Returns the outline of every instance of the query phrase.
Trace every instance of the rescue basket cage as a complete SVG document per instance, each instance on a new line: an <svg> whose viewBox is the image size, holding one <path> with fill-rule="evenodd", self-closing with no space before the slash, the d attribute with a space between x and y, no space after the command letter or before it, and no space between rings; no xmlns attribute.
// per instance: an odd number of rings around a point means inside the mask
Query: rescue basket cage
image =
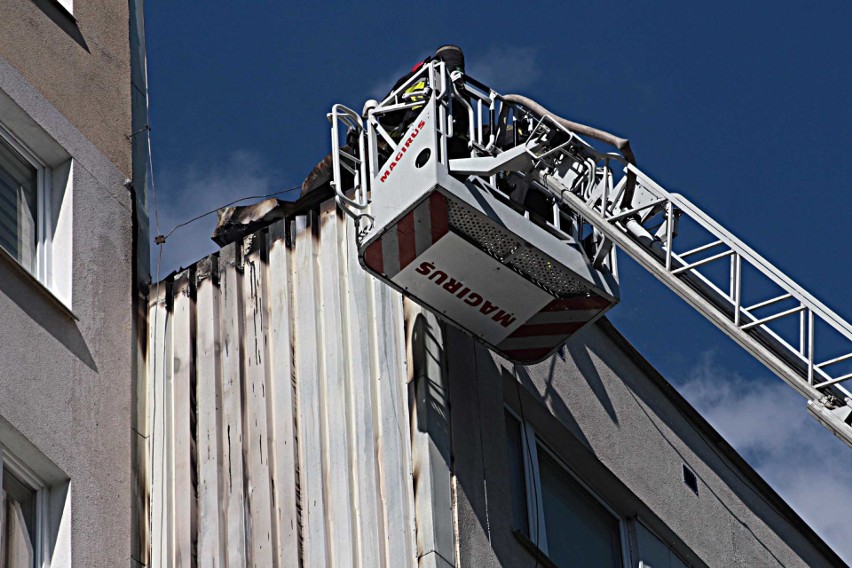
<svg viewBox="0 0 852 568"><path fill-rule="evenodd" d="M610 163L626 161L620 154L601 152L548 116L536 116L527 109L510 103L489 87L457 71L449 73L442 62L433 60L380 102L368 101L362 114L336 104L329 115L332 133L333 181L338 206L356 221L360 264L370 273L512 361L524 365L539 362L556 352L573 333L597 320L619 300L615 253L607 239L532 177L533 172L549 171L587 201L596 191L604 199L613 192L614 176Z"/></svg>

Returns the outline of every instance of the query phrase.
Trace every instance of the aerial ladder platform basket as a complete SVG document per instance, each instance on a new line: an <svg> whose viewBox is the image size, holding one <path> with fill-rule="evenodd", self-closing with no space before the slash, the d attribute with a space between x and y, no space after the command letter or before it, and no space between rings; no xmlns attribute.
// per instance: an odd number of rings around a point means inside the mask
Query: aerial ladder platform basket
<svg viewBox="0 0 852 568"><path fill-rule="evenodd" d="M370 273L428 308L509 359L522 364L537 363L557 350L571 334L600 317L618 301L617 277L611 267L594 268L577 235L563 227L558 216L533 220L521 201L498 188L497 174L509 167L532 167L539 144L518 144L496 157L478 158L476 148L496 147L497 131L491 132L490 123L496 123L496 102L487 92L476 98L472 86L465 86L466 98L444 72L442 63L430 64L389 97L371 108L364 128L359 115L338 105L332 112L334 128L342 120L361 143L357 152L347 152L339 147L340 129L335 132L335 184L341 179L341 166L357 177L358 194L352 199L339 194L340 203L362 221L363 233L358 247L361 263ZM456 158L452 150L461 140L463 154ZM367 213L364 190L370 188L370 209ZM393 129L401 114L411 117ZM458 132L458 124L467 124L466 132ZM577 175L593 173L577 168ZM412 92L411 84L422 87ZM456 114L466 113L463 121Z"/></svg>
<svg viewBox="0 0 852 568"><path fill-rule="evenodd" d="M574 333L598 319L620 300L615 249L620 248L806 398L811 415L852 447L852 395L843 385L852 378L852 327L684 197L667 191L637 168L629 148L610 135L559 118L526 97L502 95L460 72L449 73L441 61L424 64L409 80L380 101L368 101L361 114L338 104L330 112L334 185L338 206L357 223L359 261L367 271L513 362L526 365L538 362L555 353ZM614 145L618 151L605 151L580 136Z"/></svg>

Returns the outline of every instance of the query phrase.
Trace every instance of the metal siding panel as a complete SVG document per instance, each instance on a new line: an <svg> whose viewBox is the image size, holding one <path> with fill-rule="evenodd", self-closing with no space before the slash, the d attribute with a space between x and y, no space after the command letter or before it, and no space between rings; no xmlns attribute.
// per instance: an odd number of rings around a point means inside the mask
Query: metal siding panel
<svg viewBox="0 0 852 568"><path fill-rule="evenodd" d="M409 375L406 356L409 341L404 324L405 312L403 304L403 296L387 287L388 296L392 299L392 320L387 327L393 331L394 339L388 346L386 357L395 361L396 371L396 395L397 431L401 465L397 482L405 520L402 526L405 548L405 559L410 566L417 565L416 544L416 524L415 520L410 426L411 422L408 401L408 383Z"/></svg>
<svg viewBox="0 0 852 568"><path fill-rule="evenodd" d="M373 283L374 305L374 341L373 350L377 374L375 384L374 399L379 409L376 434L380 439L378 457L385 524L387 530L385 544L386 566L415 565L413 516L410 504L412 499L410 488L412 483L407 414L407 394L403 396L401 386L405 384L406 375L402 355L402 304L400 295L375 279Z"/></svg>
<svg viewBox="0 0 852 568"><path fill-rule="evenodd" d="M267 358L269 371L267 377L270 465L273 482L273 526L275 537L276 554L275 558L279 567L298 565L298 524L296 497L296 456L293 407L293 358L291 338L290 273L290 256L285 243L286 222L280 221L269 229L269 268L266 274L266 296L269 309L268 339L269 351Z"/></svg>
<svg viewBox="0 0 852 568"><path fill-rule="evenodd" d="M319 220L320 225L319 268L318 280L320 295L320 333L324 355L321 361L320 397L322 402L322 421L325 447L324 466L328 476L325 481L326 515L329 520L329 540L332 565L352 565L355 559L354 546L355 535L353 513L353 501L350 490L351 478L349 424L346 399L348 382L346 359L343 340L341 272L339 259L340 225L336 217L336 207L321 213Z"/></svg>
<svg viewBox="0 0 852 568"><path fill-rule="evenodd" d="M414 484L417 556L421 568L446 565L447 560L455 557L454 523L451 482L451 449L449 411L449 391L445 374L444 333L440 322L434 315L407 299L404 304L409 345L408 369L413 382L412 419L412 463L416 473Z"/></svg>
<svg viewBox="0 0 852 568"><path fill-rule="evenodd" d="M244 369L243 417L245 462L246 466L248 509L249 521L247 534L251 565L265 567L272 566L272 511L269 463L266 388L266 341L265 337L267 320L262 280L266 267L260 247L265 245L265 240L254 234L247 238L244 250L251 249L244 262L242 293L243 299L244 328L242 337Z"/></svg>
<svg viewBox="0 0 852 568"><path fill-rule="evenodd" d="M172 442L188 462L192 434L189 430L188 365L184 363L195 341L198 454L198 557L204 566L305 565L415 566L414 512L405 362L405 336L401 296L367 275L358 264L354 228L328 207L320 230L303 217L296 218L292 249L284 243L288 225L282 221L272 226L262 244L267 256L252 252L244 266L236 243L228 246L207 262L219 266L219 286L213 273L199 280L194 319L190 297L178 295L174 323L165 306L172 284L167 282L159 305L151 305L151 335L149 419L154 433L151 460L154 565L172 565L173 536L190 534L190 506L177 513L168 489L173 481L177 500L186 501L186 468L170 458ZM172 364L179 361L174 392L177 411L169 413ZM181 544L175 551L186 558ZM177 429L165 429L173 421Z"/></svg>
<svg viewBox="0 0 852 568"><path fill-rule="evenodd" d="M153 330L152 354L149 360L149 382L152 392L152 398L150 407L152 431L151 436L152 449L150 466L152 483L151 508L151 533L152 559L154 564L165 566L169 564L171 523L170 517L168 481L171 475L168 446L169 434L168 430L167 385L170 381L171 361L171 346L170 319L166 304L171 292L171 284L157 285L159 293L151 310L150 319Z"/></svg>
<svg viewBox="0 0 852 568"><path fill-rule="evenodd" d="M244 483L242 446L241 361L240 345L242 314L240 308L240 277L237 267L239 260L236 245L232 244L222 249L220 256L222 315L222 399L223 415L222 420L224 493L223 497L225 512L228 566L234 568L246 565L245 521L244 512Z"/></svg>
<svg viewBox="0 0 852 568"><path fill-rule="evenodd" d="M194 496L191 475L190 387L192 366L191 321L193 314L189 275L189 271L185 271L176 278L173 290L172 359L173 370L170 393L171 402L170 407L171 424L170 433L173 465L171 469L173 534L175 539L170 565L177 567L189 567L192 562L192 526L191 517L194 506Z"/></svg>
<svg viewBox="0 0 852 568"><path fill-rule="evenodd" d="M316 324L319 308L316 301L316 242L310 226L305 217L296 217L297 232L295 247L295 258L291 280L294 284L294 307L297 323L294 336L296 369L297 413L299 440L299 469L303 549L303 562L305 566L325 566L327 562L325 507L323 484L326 474L323 470L323 448L321 431L319 379L319 359L325 355Z"/></svg>
<svg viewBox="0 0 852 568"><path fill-rule="evenodd" d="M198 421L198 527L197 556L199 566L218 568L224 567L224 546L222 514L220 507L222 492L222 480L219 465L222 461L220 426L221 418L221 374L219 334L219 290L214 268L211 275L198 282L196 296L196 394ZM217 257L210 257L209 263L217 263Z"/></svg>
<svg viewBox="0 0 852 568"><path fill-rule="evenodd" d="M343 263L341 268L345 289L344 335L349 369L348 391L353 435L353 450L354 501L358 536L358 562L362 567L379 566L385 533L379 490L379 473L376 460L377 448L374 424L375 412L372 395L373 374L369 329L373 316L371 292L371 278L359 265L356 244L356 230L353 223L345 223L345 235Z"/></svg>

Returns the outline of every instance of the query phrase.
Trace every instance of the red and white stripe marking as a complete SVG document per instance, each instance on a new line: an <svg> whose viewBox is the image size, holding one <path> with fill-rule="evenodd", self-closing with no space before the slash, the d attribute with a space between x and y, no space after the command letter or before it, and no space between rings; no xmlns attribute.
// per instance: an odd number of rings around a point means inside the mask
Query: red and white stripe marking
<svg viewBox="0 0 852 568"><path fill-rule="evenodd" d="M594 295L553 300L493 348L511 360L523 364L530 364L541 360L564 342L567 338L594 318L603 310L609 307L611 302L601 296ZM449 232L446 198L438 192L434 192L426 199L400 219L398 223L385 232L381 237L369 244L364 252L364 262L370 269L390 280Z"/></svg>
<svg viewBox="0 0 852 568"><path fill-rule="evenodd" d="M426 199L400 219L398 223L385 232L380 238L368 245L364 253L364 263L377 273L391 279L441 238L448 233L448 218L446 198L438 192L434 192Z"/></svg>
<svg viewBox="0 0 852 568"><path fill-rule="evenodd" d="M564 342L569 336L582 327L610 305L609 301L602 297L595 295L587 297L579 297L553 300L538 313L503 340L496 348L510 359L522 363L532 363L540 360Z"/></svg>

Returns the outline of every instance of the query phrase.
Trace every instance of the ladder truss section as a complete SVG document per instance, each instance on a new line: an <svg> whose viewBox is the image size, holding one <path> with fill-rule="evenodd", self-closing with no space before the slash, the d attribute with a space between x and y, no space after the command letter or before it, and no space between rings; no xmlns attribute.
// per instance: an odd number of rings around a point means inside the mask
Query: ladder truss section
<svg viewBox="0 0 852 568"><path fill-rule="evenodd" d="M637 179L636 198L625 210L617 206L626 178L613 188L604 184L595 191L578 194L565 184L555 168L535 170L534 178L589 224L606 236L599 248L606 250L614 243L769 368L807 399L809 413L852 448L852 357L852 326L681 195L668 192L637 168L628 164L628 171L634 173Z"/></svg>

